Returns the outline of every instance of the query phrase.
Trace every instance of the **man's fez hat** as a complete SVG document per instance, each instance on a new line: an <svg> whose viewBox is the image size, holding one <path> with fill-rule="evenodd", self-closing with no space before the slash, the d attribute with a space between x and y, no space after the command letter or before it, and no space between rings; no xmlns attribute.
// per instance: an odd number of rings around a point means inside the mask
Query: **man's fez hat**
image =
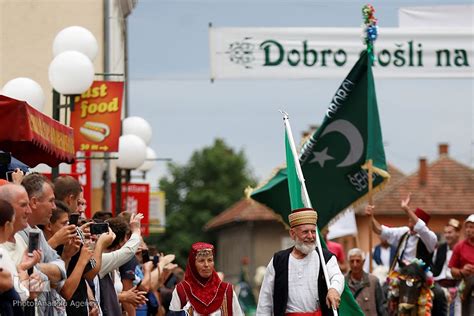
<svg viewBox="0 0 474 316"><path fill-rule="evenodd" d="M314 209L310 208L299 208L301 209L296 209L292 211L292 212L288 217L291 229L292 228L300 225L309 224L316 225L317 223L317 213Z"/></svg>
<svg viewBox="0 0 474 316"><path fill-rule="evenodd" d="M428 224L429 220L430 220L431 216L422 209L421 208L417 208L415 211L415 214L417 217L425 222L425 224Z"/></svg>

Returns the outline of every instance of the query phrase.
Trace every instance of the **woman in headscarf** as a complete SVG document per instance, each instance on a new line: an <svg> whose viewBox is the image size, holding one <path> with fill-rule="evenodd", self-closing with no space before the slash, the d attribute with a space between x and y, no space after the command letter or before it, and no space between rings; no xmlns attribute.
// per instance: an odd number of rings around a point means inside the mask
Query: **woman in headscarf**
<svg viewBox="0 0 474 316"><path fill-rule="evenodd" d="M226 316L243 316L236 294L233 290L232 285L221 280L214 268L214 246L203 242L198 242L192 245L188 258L184 280L177 285L174 291L170 305L170 311L180 311L185 310L190 316L195 315Z"/></svg>

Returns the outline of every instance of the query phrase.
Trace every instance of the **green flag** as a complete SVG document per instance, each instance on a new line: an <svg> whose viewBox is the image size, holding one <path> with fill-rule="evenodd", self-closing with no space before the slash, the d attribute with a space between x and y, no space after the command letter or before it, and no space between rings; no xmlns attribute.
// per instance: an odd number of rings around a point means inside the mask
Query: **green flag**
<svg viewBox="0 0 474 316"><path fill-rule="evenodd" d="M389 178L386 165L375 91L374 80L371 67L372 62L367 52L363 52L357 62L336 92L329 105L321 126L305 143L301 150L299 159L305 180L309 197L313 207L318 213L318 225L321 229L342 211L367 197L368 189L368 182L367 163L371 160L373 168L373 190L379 190ZM267 183L253 191L252 198L268 206L278 213L286 222L292 209L290 199L288 185L289 172L285 169L281 169Z"/></svg>
<svg viewBox="0 0 474 316"><path fill-rule="evenodd" d="M311 207L311 203L300 194L305 191L305 186L306 179L298 177L297 165L295 163L294 155L290 143L292 135L291 129L288 121L285 121L285 140L286 154L288 177L288 186L291 203L291 208L292 210L303 207ZM355 300L347 284L345 284L343 292L341 296L341 301L338 315L345 315L364 316L364 314ZM323 248L327 249L327 246L318 229L316 228L319 236L319 240ZM285 116L284 120L288 120L287 116ZM325 297L322 302L325 304ZM306 203L304 203L306 199Z"/></svg>
<svg viewBox="0 0 474 316"><path fill-rule="evenodd" d="M285 142L286 156L288 175L288 187L290 198L291 210L293 210L305 207L302 197L302 189L301 184L298 178L295 163L295 161L288 137L288 133L285 128Z"/></svg>

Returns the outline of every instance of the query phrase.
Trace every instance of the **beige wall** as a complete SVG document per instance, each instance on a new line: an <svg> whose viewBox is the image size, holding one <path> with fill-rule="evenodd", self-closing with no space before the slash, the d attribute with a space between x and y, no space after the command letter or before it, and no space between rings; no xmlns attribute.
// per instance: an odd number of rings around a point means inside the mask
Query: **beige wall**
<svg viewBox="0 0 474 316"><path fill-rule="evenodd" d="M76 25L82 26L90 30L96 36L99 46L98 56L94 62L96 72L102 72L103 68L103 22L103 1L95 0L0 0L0 87L8 81L17 77L28 77L38 82L45 92L46 100L43 112L51 116L51 94L52 88L49 83L48 76L48 67L53 58L52 53L52 45L54 38L59 31L66 27Z"/></svg>
<svg viewBox="0 0 474 316"><path fill-rule="evenodd" d="M218 237L217 248L217 270L225 272L226 281L236 283L239 279L241 268L241 261L244 256L250 258L249 273L250 281L252 284L257 266L266 266L275 252L282 249L282 238L288 236L288 233L280 222L261 222L247 222L235 224L231 226L227 226L216 233Z"/></svg>
<svg viewBox="0 0 474 316"><path fill-rule="evenodd" d="M282 239L289 236L289 233L280 222L261 222L254 234L255 238L253 267L251 273L253 277L255 270L258 266L267 266L274 253L282 249Z"/></svg>
<svg viewBox="0 0 474 316"><path fill-rule="evenodd" d="M241 269L241 259L246 256L250 257L252 252L252 245L253 241L252 234L252 223L245 222L229 226L227 226L218 232L217 253L217 261L216 270L224 272L226 281L233 282L237 282L239 278Z"/></svg>

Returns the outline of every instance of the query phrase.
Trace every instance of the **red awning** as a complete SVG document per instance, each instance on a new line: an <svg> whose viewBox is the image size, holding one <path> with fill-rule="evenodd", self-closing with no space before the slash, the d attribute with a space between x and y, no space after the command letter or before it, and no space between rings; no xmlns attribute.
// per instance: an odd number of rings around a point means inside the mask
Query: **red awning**
<svg viewBox="0 0 474 316"><path fill-rule="evenodd" d="M31 167L44 163L52 167L57 166L60 162L73 163L75 158L73 129L58 122L40 112L23 101L21 101L0 95L0 149L11 152L16 158L22 161Z"/></svg>

